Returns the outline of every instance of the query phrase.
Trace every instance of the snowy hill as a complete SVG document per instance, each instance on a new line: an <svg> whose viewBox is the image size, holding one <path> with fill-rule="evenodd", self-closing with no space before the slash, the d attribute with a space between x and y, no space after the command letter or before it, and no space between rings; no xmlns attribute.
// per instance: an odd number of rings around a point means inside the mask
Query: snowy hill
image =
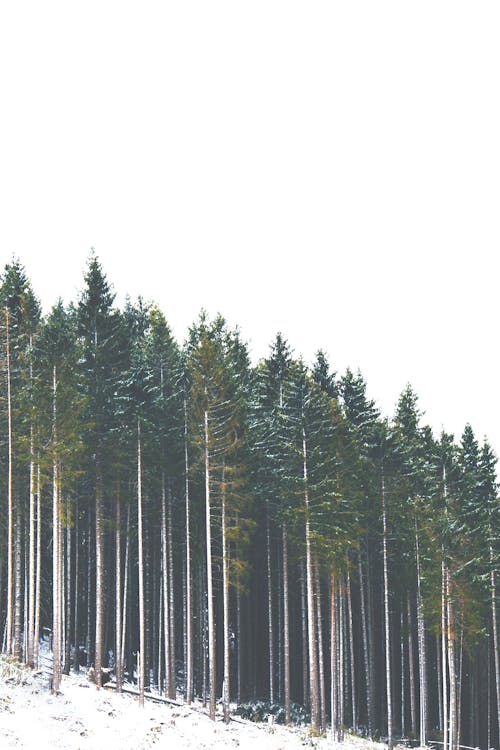
<svg viewBox="0 0 500 750"><path fill-rule="evenodd" d="M65 750L113 750L117 748L133 748L137 750L154 747L181 750L187 748L202 750L214 748L237 748L241 750L292 750L305 747L313 747L324 750L335 746L330 737L316 738L311 736L308 729L288 729L277 725L257 724L239 719L233 720L227 726L220 720L212 723L200 703L192 707L147 701L142 709L136 697L128 694L119 695L109 690L97 690L87 679L84 673L62 677L61 695L55 696L48 691L46 680L39 674L33 674L27 668L10 667L6 660L0 660L0 747L4 750L8 748L23 748ZM349 737L341 746L346 750L383 750L384 746Z"/></svg>

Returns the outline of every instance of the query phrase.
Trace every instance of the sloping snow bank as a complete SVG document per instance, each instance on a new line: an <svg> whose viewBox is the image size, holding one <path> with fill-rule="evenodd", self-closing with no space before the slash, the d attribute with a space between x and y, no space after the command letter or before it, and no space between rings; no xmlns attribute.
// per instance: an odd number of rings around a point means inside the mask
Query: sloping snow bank
<svg viewBox="0 0 500 750"><path fill-rule="evenodd" d="M63 677L60 695L54 696L48 690L40 675L34 675L23 669L21 676L4 669L4 677L0 677L0 748L30 748L34 750L98 750L166 748L170 750L232 748L240 750L293 750L304 747L315 747L319 750L335 747L329 738L312 738L307 729L289 729L279 726L263 725L241 720L232 721L226 726L220 719L212 723L199 703L193 707L160 704L148 701L142 709L134 696L116 694L103 689L99 691L88 682L84 674ZM385 746L352 738L340 745L345 750L382 750Z"/></svg>

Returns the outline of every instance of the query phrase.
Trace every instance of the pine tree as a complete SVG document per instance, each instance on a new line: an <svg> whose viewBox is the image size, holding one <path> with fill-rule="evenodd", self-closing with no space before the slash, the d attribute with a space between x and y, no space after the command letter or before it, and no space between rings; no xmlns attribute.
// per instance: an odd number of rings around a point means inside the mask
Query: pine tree
<svg viewBox="0 0 500 750"><path fill-rule="evenodd" d="M82 387L86 401L85 428L84 437L91 490L95 500L95 664L96 684L98 688L102 685L105 592L104 545L105 499L109 481L108 471L112 464L113 440L113 428L116 422L114 398L120 373L119 353L117 349L119 324L119 316L113 307L114 295L96 256L92 254L89 259L85 279L85 287L80 298L78 308L78 333L82 350Z"/></svg>

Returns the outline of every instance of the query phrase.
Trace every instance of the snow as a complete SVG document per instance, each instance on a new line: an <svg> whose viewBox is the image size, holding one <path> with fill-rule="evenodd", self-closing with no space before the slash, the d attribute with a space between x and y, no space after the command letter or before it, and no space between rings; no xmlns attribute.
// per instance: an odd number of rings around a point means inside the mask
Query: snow
<svg viewBox="0 0 500 750"><path fill-rule="evenodd" d="M144 707L140 707L137 697L127 694L120 695L105 689L98 690L87 679L85 673L63 676L60 695L55 696L48 691L47 680L39 673L32 673L26 670L9 677L5 660L0 659L0 748L23 748L65 750L112 750L116 748L173 748L177 750L192 748L203 750L214 748L237 748L241 750L292 750L306 746L323 750L337 746L328 738L316 738L311 736L307 728L287 728L275 725L257 724L239 719L225 725L220 717L213 723L200 703L191 707L146 701ZM381 750L386 746L349 737L341 746L346 750Z"/></svg>

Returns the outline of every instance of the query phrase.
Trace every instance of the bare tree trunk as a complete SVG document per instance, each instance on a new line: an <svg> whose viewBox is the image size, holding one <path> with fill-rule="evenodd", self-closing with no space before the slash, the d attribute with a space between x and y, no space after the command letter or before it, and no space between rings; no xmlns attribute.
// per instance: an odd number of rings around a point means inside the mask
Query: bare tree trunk
<svg viewBox="0 0 500 750"><path fill-rule="evenodd" d="M75 598L74 607L74 652L73 667L76 673L79 671L80 664L79 651L79 598L80 594L79 579L79 516L78 501L76 501L75 508L75 563L74 586L74 594Z"/></svg>
<svg viewBox="0 0 500 750"><path fill-rule="evenodd" d="M229 554L227 542L226 513L225 469L224 463L222 469L221 505L222 517L222 564L223 568L222 572L223 576L223 615L224 665L223 669L224 673L223 678L223 713L225 723L229 723L230 717L229 713L230 695L230 654L229 631L229 587L228 566Z"/></svg>
<svg viewBox="0 0 500 750"><path fill-rule="evenodd" d="M443 731L443 696L442 673L442 661L440 657L441 642L440 638L438 633L436 636L436 667L437 677L438 699L438 725L440 730Z"/></svg>
<svg viewBox="0 0 500 750"><path fill-rule="evenodd" d="M67 500L66 507L66 574L65 601L62 602L63 612L65 612L65 627L63 632L65 633L64 647L64 673L69 676L71 664L71 597L71 535L70 512L70 504ZM62 535L61 537L61 547L62 545Z"/></svg>
<svg viewBox="0 0 500 750"><path fill-rule="evenodd" d="M7 385L7 406L8 428L8 531L7 554L7 607L6 630L6 648L7 654L12 654L13 646L13 541L13 446L12 423L12 395L11 372L10 331L10 320L8 307L5 308L6 332Z"/></svg>
<svg viewBox="0 0 500 750"><path fill-rule="evenodd" d="M57 694L60 688L61 674L61 596L60 543L60 519L59 496L59 469L56 451L57 433L57 381L56 366L53 370L52 438L53 436L52 485L53 492L52 497L53 509L52 518L53 534L52 557L52 577L53 581L52 586L53 621L52 633L53 667L52 692Z"/></svg>
<svg viewBox="0 0 500 750"><path fill-rule="evenodd" d="M272 578L271 553L270 530L270 522L269 499L266 502L266 544L267 566L267 583L268 605L268 642L269 664L269 695L270 703L274 704L274 640L273 615Z"/></svg>
<svg viewBox="0 0 500 750"><path fill-rule="evenodd" d="M307 612L306 605L305 582L305 574L304 565L301 563L300 570L300 588L301 610L302 651L302 673L303 695L303 701L304 705L309 705L309 695L308 656L307 629Z"/></svg>
<svg viewBox="0 0 500 750"><path fill-rule="evenodd" d="M357 706L356 695L355 672L355 658L353 624L353 617L350 574L348 570L347 575L347 597L348 607L349 629L350 670L351 678L351 695L352 717L352 727L355 733L357 733Z"/></svg>
<svg viewBox="0 0 500 750"><path fill-rule="evenodd" d="M420 706L420 745L424 747L427 743L427 675L426 652L425 625L421 587L421 573L420 554L419 535L417 521L415 521L416 557L417 579L417 624L418 644L419 666L419 684Z"/></svg>
<svg viewBox="0 0 500 750"><path fill-rule="evenodd" d="M389 750L391 750L393 746L392 707L391 682L390 636L389 597L388 566L387 539L387 517L384 470L382 466L381 488L382 494L383 546L383 566L384 588L384 614L385 648L386 684L387 708L387 722L388 742Z"/></svg>
<svg viewBox="0 0 500 750"><path fill-rule="evenodd" d="M404 738L406 733L406 719L405 715L406 709L405 672L405 652L404 613L403 611L404 607L403 601L401 602L400 625L400 657L401 679L401 730L402 738Z"/></svg>
<svg viewBox="0 0 500 750"><path fill-rule="evenodd" d="M448 633L448 660L449 682L449 696L450 700L449 709L449 719L450 733L449 742L450 750L456 750L457 744L457 730L456 697L455 648L454 647L453 628L454 627L452 605L450 593L450 574L448 569L446 583L447 605Z"/></svg>
<svg viewBox="0 0 500 750"><path fill-rule="evenodd" d="M373 735L373 718L372 695L371 675L370 664L369 647L367 619L365 600L365 592L364 577L362 567L361 551L358 554L358 566L360 586L361 616L363 650L365 674L366 692L366 703L368 719L368 737L371 739Z"/></svg>
<svg viewBox="0 0 500 750"><path fill-rule="evenodd" d="M321 601L321 595L319 573L317 559L315 559L315 583L316 605L317 628L318 636L318 655L319 677L320 712L320 723L321 731L324 731L326 727L326 706L325 685L324 662L323 639L322 624Z"/></svg>
<svg viewBox="0 0 500 750"><path fill-rule="evenodd" d="M407 591L407 613L408 635L409 663L410 687L410 704L411 726L411 732L414 737L416 734L416 702L415 679L414 654L413 639L413 628L410 597L410 593Z"/></svg>
<svg viewBox="0 0 500 750"><path fill-rule="evenodd" d="M209 704L209 717L215 721L216 699L216 655L215 628L213 604L212 550L211 535L211 514L210 481L209 443L208 422L208 413L205 409L204 418L205 460L205 500L206 522L206 553L207 575L207 602L208 630L209 636L208 640L209 664L209 689L210 693Z"/></svg>
<svg viewBox="0 0 500 750"><path fill-rule="evenodd" d="M330 672L331 694L331 734L332 742L336 742L336 735L338 727L338 712L337 689L337 663L336 640L336 619L335 598L336 594L335 587L335 575L332 567L330 582Z"/></svg>
<svg viewBox="0 0 500 750"><path fill-rule="evenodd" d="M97 689L102 688L102 657L103 651L104 601L104 560L103 537L103 493L100 457L98 456L96 460L96 504L95 531L96 567L95 592L96 596L95 629L95 676Z"/></svg>
<svg viewBox="0 0 500 750"><path fill-rule="evenodd" d="M187 400L184 398L184 448L185 470L185 497L186 551L186 603L187 625L186 639L187 641L187 669L186 698L188 705L191 703L193 695L193 644L192 621L193 617L192 608L191 553L190 510L189 479L188 433L187 412Z"/></svg>
<svg viewBox="0 0 500 750"><path fill-rule="evenodd" d="M170 641L170 689L169 698L176 699L176 652L175 629L175 603L174 570L173 541L172 508L172 495L170 483L168 483L167 490L167 524L168 552L168 581L169 603L168 609L170 622L169 621Z"/></svg>
<svg viewBox="0 0 500 750"><path fill-rule="evenodd" d="M142 503L142 454L140 418L138 416L137 425L137 499L138 521L138 573L139 579L138 583L139 593L139 652L140 658L138 658L139 698L139 705L144 706L145 670L145 623L144 600L144 563L143 540Z"/></svg>
<svg viewBox="0 0 500 750"><path fill-rule="evenodd" d="M242 671L242 634L241 599L241 583L238 575L236 594L236 608L237 630L237 701L238 705L241 704Z"/></svg>
<svg viewBox="0 0 500 750"><path fill-rule="evenodd" d="M130 529L130 503L127 509L126 543L125 551L124 572L123 598L122 613L122 623L121 646L121 650L120 659L122 667L122 680L125 663L125 651L126 635L127 613L128 592L129 570Z"/></svg>
<svg viewBox="0 0 500 750"><path fill-rule="evenodd" d="M15 545L14 583L15 587L14 606L14 623L13 656L18 662L21 658L21 635L22 613L22 577L21 573L22 569L22 528L21 524L22 520L21 507L19 496L17 492L14 495L14 523Z"/></svg>
<svg viewBox="0 0 500 750"><path fill-rule="evenodd" d="M116 524L115 533L115 671L116 691L120 693L122 689L123 671L121 638L122 632L121 607L122 606L121 597L122 582L121 579L121 510L120 489L118 485L116 497L116 515L115 520Z"/></svg>
<svg viewBox="0 0 500 750"><path fill-rule="evenodd" d="M499 637L497 619L496 596L496 588L495 571L493 563L493 549L490 542L489 550L491 567L490 570L490 583L491 601L492 619L493 643L495 670L496 704L497 710L497 718L498 740L500 744L500 669L499 646Z"/></svg>
<svg viewBox="0 0 500 750"><path fill-rule="evenodd" d="M284 692L285 714L285 722L287 726L291 724L291 709L290 686L290 644L289 621L289 604L288 581L288 546L286 525L284 524L282 528L283 573L283 610L284 632Z"/></svg>
<svg viewBox="0 0 500 750"><path fill-rule="evenodd" d="M34 665L38 668L39 656L40 626L41 583L41 492L41 471L39 457L37 463L37 506L36 529L36 577L35 600L34 642Z"/></svg>
<svg viewBox="0 0 500 750"><path fill-rule="evenodd" d="M451 750L449 743L448 703L448 692L447 688L448 682L447 671L448 673L447 660L448 649L447 646L447 584L447 572L443 556L442 565L441 617L442 661L443 717L443 746L444 750Z"/></svg>
<svg viewBox="0 0 500 750"><path fill-rule="evenodd" d="M172 672L170 663L171 659L169 600L168 568L167 533L166 496L165 477L164 472L162 472L162 514L161 537L162 573L164 608L164 638L166 695L170 698L172 694Z"/></svg>
<svg viewBox="0 0 500 750"><path fill-rule="evenodd" d="M27 664L32 667L34 666L34 641L35 619L35 485L34 439L33 432L33 426L31 423L30 430L30 481L29 504L29 564L28 615ZM30 363L30 374L32 379L32 366Z"/></svg>
<svg viewBox="0 0 500 750"><path fill-rule="evenodd" d="M307 611L308 619L308 641L309 663L311 716L311 727L317 731L319 727L318 673L316 644L314 596L312 562L310 523L309 493L307 467L307 445L305 431L303 427L302 432L303 466L305 520L306 566Z"/></svg>

